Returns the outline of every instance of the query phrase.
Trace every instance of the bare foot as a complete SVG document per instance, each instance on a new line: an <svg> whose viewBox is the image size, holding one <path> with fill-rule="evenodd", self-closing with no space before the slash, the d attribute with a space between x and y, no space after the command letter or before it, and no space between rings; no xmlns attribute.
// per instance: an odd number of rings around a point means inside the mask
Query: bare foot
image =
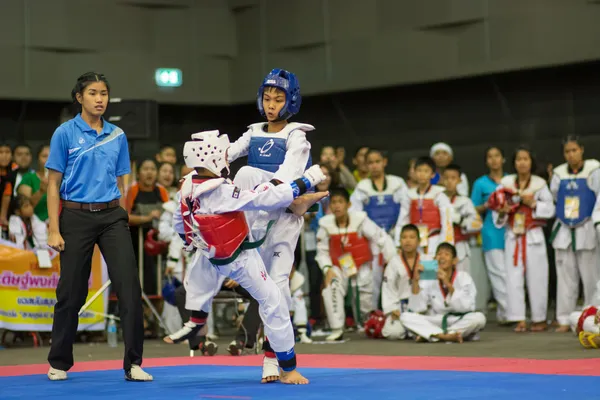
<svg viewBox="0 0 600 400"><path fill-rule="evenodd" d="M462 333L454 332L456 333L440 334L436 336L436 337L441 340L447 342L463 343Z"/></svg>
<svg viewBox="0 0 600 400"><path fill-rule="evenodd" d="M287 384L292 384L299 385L308 384L309 380L301 375L297 370L295 370L288 372L284 372L284 370L281 374L281 378L280 379L282 383Z"/></svg>
<svg viewBox="0 0 600 400"><path fill-rule="evenodd" d="M548 328L548 326L546 322L533 322L531 326L531 331L534 332L539 332L546 331Z"/></svg>
<svg viewBox="0 0 600 400"><path fill-rule="evenodd" d="M163 339L164 342L170 344L174 344L174 342L169 336L165 336Z"/></svg>
<svg viewBox="0 0 600 400"><path fill-rule="evenodd" d="M420 336L416 336L415 338L415 342L420 343L426 342L428 341L424 338Z"/></svg>
<svg viewBox="0 0 600 400"><path fill-rule="evenodd" d="M560 325L559 327L554 330L554 332L561 333L565 333L570 332L570 326L566 325Z"/></svg>
<svg viewBox="0 0 600 400"><path fill-rule="evenodd" d="M527 332L527 325L525 321L519 321L514 329L514 332L519 333Z"/></svg>
<svg viewBox="0 0 600 400"><path fill-rule="evenodd" d="M316 203L323 198L329 195L329 192L317 192L315 193L307 193L303 195L296 198L288 207L295 215L300 216L304 215L310 207Z"/></svg>

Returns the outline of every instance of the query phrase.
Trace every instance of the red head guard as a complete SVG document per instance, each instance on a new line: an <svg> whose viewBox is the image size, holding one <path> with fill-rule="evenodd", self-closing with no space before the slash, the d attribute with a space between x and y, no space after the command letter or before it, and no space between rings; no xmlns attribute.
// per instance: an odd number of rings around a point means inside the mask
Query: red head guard
<svg viewBox="0 0 600 400"><path fill-rule="evenodd" d="M376 339L377 338L383 338L382 332L385 322L386 318L381 310L376 310L371 313L368 320L364 323L365 332L368 337Z"/></svg>
<svg viewBox="0 0 600 400"><path fill-rule="evenodd" d="M578 335L582 330L583 332L583 325L586 318L590 316L595 316L598 311L597 307L591 306L584 309L581 314L578 321L576 331Z"/></svg>
<svg viewBox="0 0 600 400"><path fill-rule="evenodd" d="M487 202L490 209L496 211L500 210L505 204L511 205L511 212L517 209L520 203L520 198L517 197L515 191L509 188L500 188L491 194Z"/></svg>
<svg viewBox="0 0 600 400"><path fill-rule="evenodd" d="M158 235L158 231L152 228L147 234L144 243L144 249L146 254L150 256L157 256L164 253L168 250L168 243L163 241L159 241L157 237Z"/></svg>

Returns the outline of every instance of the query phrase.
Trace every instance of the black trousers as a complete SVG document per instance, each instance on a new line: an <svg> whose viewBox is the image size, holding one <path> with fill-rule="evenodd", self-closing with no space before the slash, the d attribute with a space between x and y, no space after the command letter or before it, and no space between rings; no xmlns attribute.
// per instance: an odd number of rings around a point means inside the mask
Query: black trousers
<svg viewBox="0 0 600 400"><path fill-rule="evenodd" d="M322 312L323 305L322 298L323 273L315 259L316 255L316 251L306 251L306 262L308 271L309 279L310 318L315 318L318 322L324 319Z"/></svg>
<svg viewBox="0 0 600 400"><path fill-rule="evenodd" d="M88 280L90 276L94 245L98 244L107 265L109 277L119 301L120 316L125 345L124 368L128 372L132 364L141 365L142 360L144 333L142 304L140 283L128 225L128 216L126 211L120 207L94 212L63 208L59 220L60 232L65 242L65 249L60 255L60 277L56 291L57 301L54 308L54 316L52 332L52 343L48 358L50 365L57 369L68 371L73 365L73 344L76 336L78 324L78 312L85 302L88 294Z"/></svg>

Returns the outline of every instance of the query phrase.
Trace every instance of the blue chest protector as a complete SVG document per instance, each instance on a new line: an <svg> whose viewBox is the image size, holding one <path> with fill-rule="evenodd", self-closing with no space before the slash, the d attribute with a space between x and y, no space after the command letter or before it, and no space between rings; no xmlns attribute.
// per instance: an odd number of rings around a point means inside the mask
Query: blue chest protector
<svg viewBox="0 0 600 400"><path fill-rule="evenodd" d="M368 203L364 206L364 210L372 221L373 220L376 224L387 232L396 224L400 210L400 204L395 202L392 194L377 194L369 197Z"/></svg>
<svg viewBox="0 0 600 400"><path fill-rule="evenodd" d="M561 179L557 195L557 203L556 216L562 223L570 227L576 227L591 217L596 201L596 195L589 187L586 178L581 178L573 179L566 178ZM568 210L573 210L568 216L567 214ZM573 205L574 206L579 209L574 211Z"/></svg>
<svg viewBox="0 0 600 400"><path fill-rule="evenodd" d="M257 168L274 173L278 170L280 166L284 161L286 153L287 144L287 140L283 138L272 138L261 136L252 136L250 142L248 156L248 165ZM308 168L313 164L310 155L308 161L306 168Z"/></svg>

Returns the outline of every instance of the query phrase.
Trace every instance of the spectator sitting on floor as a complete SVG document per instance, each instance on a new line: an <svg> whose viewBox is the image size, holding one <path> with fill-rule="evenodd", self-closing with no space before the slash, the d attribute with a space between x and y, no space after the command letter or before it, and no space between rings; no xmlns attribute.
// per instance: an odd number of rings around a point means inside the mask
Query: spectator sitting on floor
<svg viewBox="0 0 600 400"><path fill-rule="evenodd" d="M476 295L476 287L470 275L464 271L458 271L456 267L458 260L456 248L451 243L443 242L436 248L436 259L438 263L437 280L425 281L421 279L422 268L418 268L413 271L411 294L408 306L409 312L402 313L399 317L404 328L416 335L416 340L432 342L442 341L462 343L464 339L468 340L485 327L486 319L482 313L475 311ZM427 315L419 314L428 311Z"/></svg>

